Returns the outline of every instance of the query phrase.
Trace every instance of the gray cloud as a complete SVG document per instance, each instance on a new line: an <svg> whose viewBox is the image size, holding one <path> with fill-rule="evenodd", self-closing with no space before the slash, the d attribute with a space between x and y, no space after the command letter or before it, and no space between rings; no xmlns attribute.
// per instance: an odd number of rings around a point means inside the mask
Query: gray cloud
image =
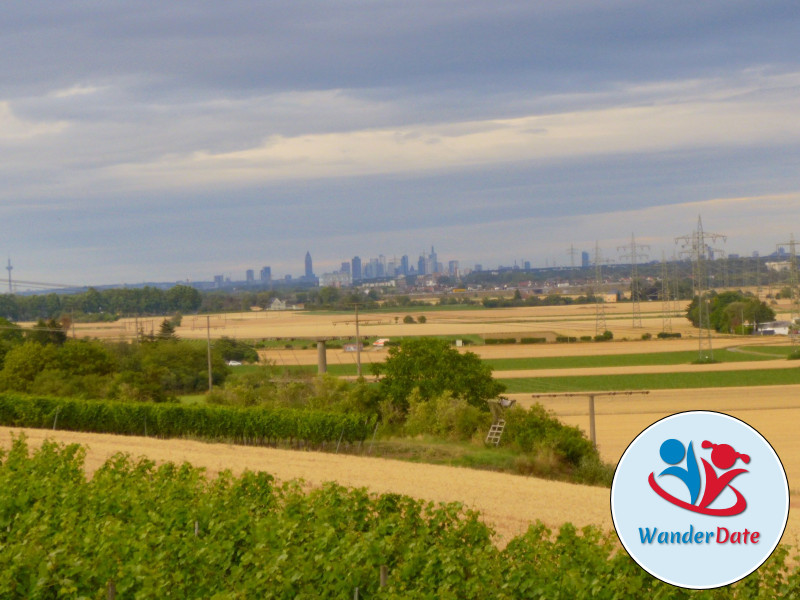
<svg viewBox="0 0 800 600"><path fill-rule="evenodd" d="M464 256L478 248L487 253L491 244L473 237L483 231L489 240L500 230L509 247L493 251L497 257L536 254L522 240L546 238L536 220L569 220L576 242L587 243L599 236L585 215L640 214L642 210L718 199L797 192L800 184L796 119L800 84L800 11L795 2L733 3L531 2L249 2L13 3L5 7L0 32L0 210L3 251L28 261L19 271L39 269L39 279L85 281L202 277L248 261L290 266L313 245L318 256L392 252L411 253L439 240ZM510 215L533 230L518 234L509 231ZM468 244L457 240L466 230L472 238Z"/></svg>

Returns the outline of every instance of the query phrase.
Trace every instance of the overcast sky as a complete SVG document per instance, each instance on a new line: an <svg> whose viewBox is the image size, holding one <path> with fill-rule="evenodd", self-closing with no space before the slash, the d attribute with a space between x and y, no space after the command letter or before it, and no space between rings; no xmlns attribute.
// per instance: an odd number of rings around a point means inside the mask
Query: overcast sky
<svg viewBox="0 0 800 600"><path fill-rule="evenodd" d="M569 247L593 251L596 243L611 260L633 235L656 261L679 250L674 238L691 233L701 215L705 230L727 235L727 253L770 253L800 229L800 4L795 0L668 2L382 0L145 2L19 2L3 4L0 36L0 258L10 257L18 280L79 284L211 279L216 273L243 280L245 269L271 265L273 276L302 275L305 252L311 251L316 274L336 269L343 260L408 254L412 261L434 244L440 259L487 267L528 260L535 266L570 265Z"/></svg>

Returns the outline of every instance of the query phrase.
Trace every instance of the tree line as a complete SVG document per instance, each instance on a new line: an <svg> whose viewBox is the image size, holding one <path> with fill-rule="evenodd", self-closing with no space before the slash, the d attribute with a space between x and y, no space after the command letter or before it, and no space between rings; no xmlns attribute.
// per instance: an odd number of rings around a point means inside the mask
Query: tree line
<svg viewBox="0 0 800 600"><path fill-rule="evenodd" d="M90 315L110 320L123 316L172 314L176 312L189 313L198 311L202 304L202 293L191 286L177 285L166 290L149 286L138 288L119 288L100 290L90 287L87 291L75 294L55 293L28 296L12 294L0 294L0 316L11 321L34 321L38 319L58 319L66 315L79 320L84 316Z"/></svg>

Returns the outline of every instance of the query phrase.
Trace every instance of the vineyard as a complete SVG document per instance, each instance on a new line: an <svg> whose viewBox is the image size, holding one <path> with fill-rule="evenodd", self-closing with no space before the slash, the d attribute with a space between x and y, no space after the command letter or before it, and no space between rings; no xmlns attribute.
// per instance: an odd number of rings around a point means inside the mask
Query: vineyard
<svg viewBox="0 0 800 600"><path fill-rule="evenodd" d="M5 598L105 597L279 598L355 597L408 598L564 598L687 597L689 593L652 579L619 550L614 538L601 535L595 527L579 531L567 524L554 534L538 523L500 550L492 542L492 530L459 504L434 504L395 494L375 495L331 483L307 493L296 482L277 485L269 474L247 472L237 478L226 472L211 480L191 465L163 464L116 454L87 481L84 472L84 450L78 445L63 446L49 441L31 455L23 437L0 455L0 595ZM800 572L786 572L786 550L779 549L762 569L734 586L691 596L721 598L770 598L793 593L800 584Z"/></svg>
<svg viewBox="0 0 800 600"><path fill-rule="evenodd" d="M329 442L355 443L363 441L374 429L374 419L344 414L305 410L249 408L207 405L189 406L176 404L132 403L0 394L0 425L131 435L142 435L163 438L189 437L209 441L220 441L248 445L274 445L280 442L316 447Z"/></svg>

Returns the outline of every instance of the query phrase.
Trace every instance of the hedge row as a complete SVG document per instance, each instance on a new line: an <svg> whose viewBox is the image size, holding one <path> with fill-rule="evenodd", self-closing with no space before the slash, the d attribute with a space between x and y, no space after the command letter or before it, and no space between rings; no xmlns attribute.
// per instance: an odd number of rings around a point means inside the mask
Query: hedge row
<svg viewBox="0 0 800 600"><path fill-rule="evenodd" d="M251 445L265 445L282 441L301 441L312 444L342 440L349 443L364 440L372 431L374 420L345 414L285 409L242 408L225 406L142 403L129 403L0 394L0 425L20 427L43 428L128 435L143 435L161 438L189 437L212 441L221 441Z"/></svg>

